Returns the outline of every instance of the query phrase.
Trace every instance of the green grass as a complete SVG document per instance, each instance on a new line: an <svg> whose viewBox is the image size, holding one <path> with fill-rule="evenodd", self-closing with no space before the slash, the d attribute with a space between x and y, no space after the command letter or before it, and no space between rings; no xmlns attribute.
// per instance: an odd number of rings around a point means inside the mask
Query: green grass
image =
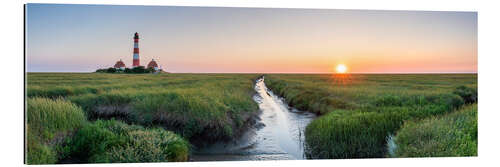
<svg viewBox="0 0 500 167"><path fill-rule="evenodd" d="M116 163L139 162L160 162L183 161L187 161L189 154L189 143L181 137L169 131L159 128L145 128L141 126L133 125L128 125L119 121L113 120L98 120L88 124L75 133L72 139L67 142L64 149L68 151L69 157L85 162L94 163Z"/></svg>
<svg viewBox="0 0 500 167"><path fill-rule="evenodd" d="M435 116L419 121L409 121L405 123L394 138L396 146L392 156L395 157L440 157L463 156L477 156L477 108L477 104L473 104L464 107L450 114L439 116Z"/></svg>
<svg viewBox="0 0 500 167"><path fill-rule="evenodd" d="M27 101L27 115L26 113L27 121L27 164L51 164L57 162L60 158L57 147L59 147L65 137L71 134L75 130L83 125L86 121L84 113L79 107L67 101L60 99L53 100L42 98L29 98Z"/></svg>
<svg viewBox="0 0 500 167"><path fill-rule="evenodd" d="M190 144L186 141L196 144L231 139L243 132L246 122L258 112L258 107L251 97L255 94L254 81L259 75L255 74L109 74L94 73L28 73L27 78L28 111L27 139L28 149L27 160L28 164L37 164L74 161L98 163L103 162L150 162L183 161L188 160ZM360 158L387 157L387 137L396 134L400 142L399 131L412 122L436 117L450 113L463 105L477 102L477 74L401 75L365 75L359 74L347 76L317 75L295 75L273 74L266 75L265 84L277 94L285 98L289 104L299 109L316 113L321 116L310 123L306 129L307 157L312 158ZM468 152L465 148L459 147L453 152ZM467 149L477 147L468 144ZM459 128L456 133L465 131Z"/></svg>
<svg viewBox="0 0 500 167"><path fill-rule="evenodd" d="M93 163L108 162L150 162L187 161L190 151L190 145L185 139L191 140L195 144L231 139L243 131L245 124L253 116L258 113L258 108L252 97L255 93L253 88L254 82L258 75L222 74L110 74L88 73L28 73L27 77L28 113L28 163L33 164L64 162L89 162ZM73 130L72 137L67 136L57 146L49 145L53 136L67 129ZM80 113L79 117L61 114L72 110L57 108L55 103L63 103L72 107ZM100 119L119 119L133 125L127 125L116 121L106 122ZM54 114L49 116L33 112L37 110L41 110ZM51 103L46 106L37 105L41 100L46 103ZM71 127L59 122L79 124ZM113 127L120 129L129 129L116 131ZM164 129L173 130L175 134ZM36 134L31 133L36 129ZM40 123L40 119L45 122Z"/></svg>
<svg viewBox="0 0 500 167"><path fill-rule="evenodd" d="M49 164L69 162L104 163L105 162L156 162L187 161L190 147L189 143L181 137L173 133L162 128L146 128L136 125L128 125L119 121L113 120L98 120L94 122L87 121L84 113L80 107L66 100L59 98L54 100L46 98L35 97L27 99L27 145L26 160L27 164Z"/></svg>
<svg viewBox="0 0 500 167"><path fill-rule="evenodd" d="M148 126L162 126L179 134L193 141L201 139L205 141L227 140L237 136L251 116L258 113L258 107L251 97L255 94L253 82L259 76L255 74L160 74L153 75L149 74L135 74L67 73L28 73L27 83L28 97L64 98L80 106L86 113L90 120L101 119L118 118L128 122Z"/></svg>
<svg viewBox="0 0 500 167"><path fill-rule="evenodd" d="M300 75L276 74L274 75L266 75L266 85L276 93L285 98L289 104L301 110L306 110L322 115L307 126L305 134L307 147L307 157L312 158L364 158L385 157L387 153L387 137L399 130L405 121L424 118L448 113L459 107L465 103L464 98L474 99L473 93L477 88L477 74L442 74L426 75L420 74L408 75L397 75L393 74L381 75L365 75L361 74L347 75ZM468 89L456 88L461 86L469 87Z"/></svg>

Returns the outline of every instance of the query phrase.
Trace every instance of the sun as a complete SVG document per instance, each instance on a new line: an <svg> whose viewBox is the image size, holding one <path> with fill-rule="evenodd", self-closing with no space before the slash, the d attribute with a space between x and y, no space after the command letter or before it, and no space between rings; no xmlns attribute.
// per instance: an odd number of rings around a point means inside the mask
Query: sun
<svg viewBox="0 0 500 167"><path fill-rule="evenodd" d="M336 71L338 73L346 73L347 71L347 67L343 64L339 64L338 66L337 64Z"/></svg>

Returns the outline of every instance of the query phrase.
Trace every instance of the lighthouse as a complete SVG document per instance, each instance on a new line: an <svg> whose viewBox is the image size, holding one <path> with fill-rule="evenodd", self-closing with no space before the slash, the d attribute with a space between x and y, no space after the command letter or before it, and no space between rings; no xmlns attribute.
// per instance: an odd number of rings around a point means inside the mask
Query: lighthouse
<svg viewBox="0 0 500 167"><path fill-rule="evenodd" d="M137 67L140 66L139 51L138 42L139 44L139 36L137 32L134 35L134 42L133 59L133 67Z"/></svg>

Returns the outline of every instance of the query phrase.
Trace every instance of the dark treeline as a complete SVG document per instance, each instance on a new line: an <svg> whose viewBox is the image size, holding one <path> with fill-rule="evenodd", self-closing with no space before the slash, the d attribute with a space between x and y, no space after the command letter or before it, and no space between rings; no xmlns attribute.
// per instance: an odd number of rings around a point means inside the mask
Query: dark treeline
<svg viewBox="0 0 500 167"><path fill-rule="evenodd" d="M129 73L133 74L148 73L154 73L158 71L152 68L146 68L143 66L137 66L139 67L127 68L121 69L117 68L109 67L111 68L97 69L96 72L99 73Z"/></svg>

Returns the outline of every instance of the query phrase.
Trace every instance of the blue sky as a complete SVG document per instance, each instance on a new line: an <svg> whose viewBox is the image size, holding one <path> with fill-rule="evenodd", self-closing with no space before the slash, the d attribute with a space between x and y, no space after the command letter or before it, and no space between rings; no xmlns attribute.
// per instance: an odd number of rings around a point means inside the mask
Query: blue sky
<svg viewBox="0 0 500 167"><path fill-rule="evenodd" d="M331 72L337 64L346 64L350 72L477 72L477 13L473 12L388 11L356 10L238 8L149 6L28 4L26 11L26 35L27 49L26 56L28 72L91 72L97 68L110 67L121 58L128 67L132 64L133 33L139 32L141 38L139 46L140 50L141 64L146 65L153 57L168 72Z"/></svg>

